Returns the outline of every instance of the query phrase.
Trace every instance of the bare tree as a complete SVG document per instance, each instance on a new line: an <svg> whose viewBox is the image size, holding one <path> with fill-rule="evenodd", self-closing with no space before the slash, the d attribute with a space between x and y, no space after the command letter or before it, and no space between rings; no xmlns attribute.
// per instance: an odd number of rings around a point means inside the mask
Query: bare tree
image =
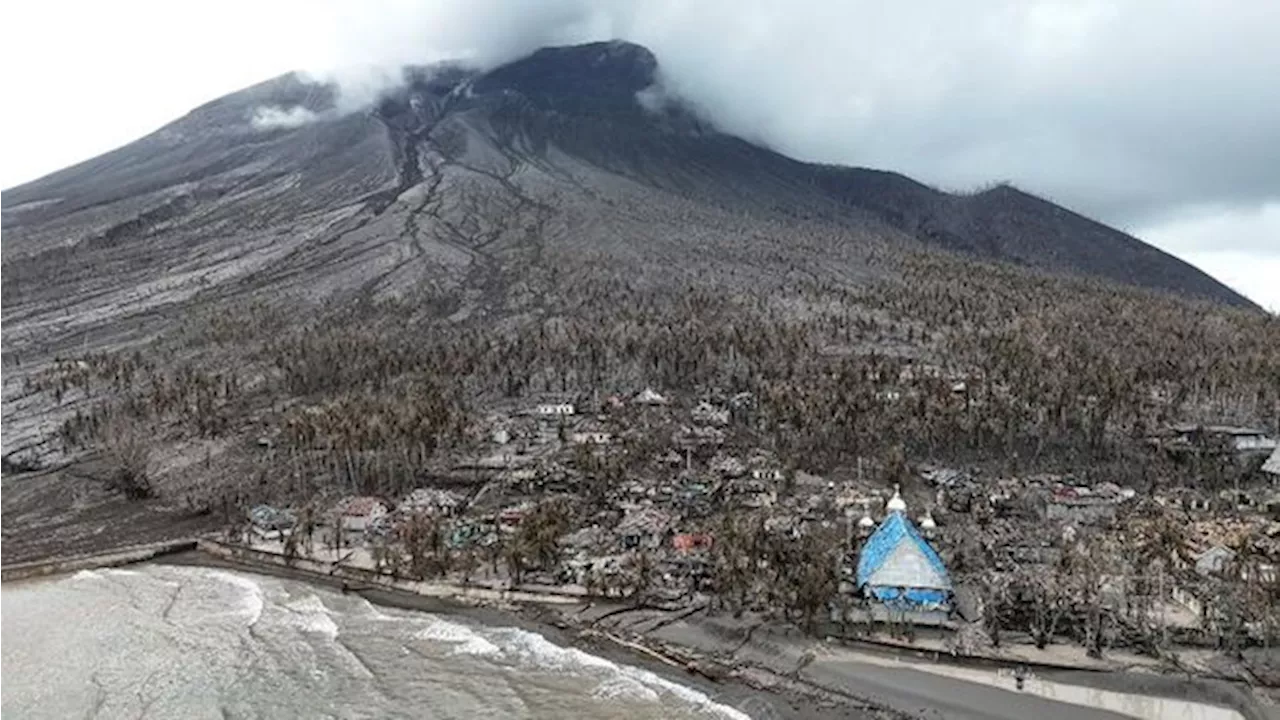
<svg viewBox="0 0 1280 720"><path fill-rule="evenodd" d="M153 496L155 491L151 477L151 439L135 424L122 418L115 418L103 433L101 444L102 458L105 465L104 478L108 486L123 493L128 499L144 499Z"/></svg>

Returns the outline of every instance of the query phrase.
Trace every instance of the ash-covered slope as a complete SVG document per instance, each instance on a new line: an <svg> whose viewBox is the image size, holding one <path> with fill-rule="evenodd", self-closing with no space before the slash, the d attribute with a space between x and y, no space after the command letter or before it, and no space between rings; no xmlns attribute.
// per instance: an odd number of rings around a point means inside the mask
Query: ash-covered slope
<svg viewBox="0 0 1280 720"><path fill-rule="evenodd" d="M17 350L88 342L95 334L144 333L197 304L256 297L315 300L416 292L453 318L536 309L545 274L601 262L646 284L676 277L731 276L749 287L753 278L796 272L853 283L866 275L865 254L872 243L904 248L920 242L1055 271L1084 274L1247 306L1248 301L1198 270L1125 234L1008 187L964 197L942 193L894 173L802 163L720 132L652 92L658 61L643 47L615 42L545 50L485 73L445 66L407 71L405 86L367 113L337 114L329 90L288 75L214 101L136 143L4 193L4 340ZM295 126L259 122L268 108L280 116L315 119Z"/></svg>

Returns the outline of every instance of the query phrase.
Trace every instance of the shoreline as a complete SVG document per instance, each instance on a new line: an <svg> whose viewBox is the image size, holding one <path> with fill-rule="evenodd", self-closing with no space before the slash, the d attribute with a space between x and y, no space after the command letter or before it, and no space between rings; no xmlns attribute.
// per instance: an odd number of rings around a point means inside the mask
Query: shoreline
<svg viewBox="0 0 1280 720"><path fill-rule="evenodd" d="M697 690L714 702L755 718L787 720L823 720L854 717L881 718L904 717L899 713L870 707L838 695L794 685L781 678L776 686L764 687L750 679L726 675L714 680L703 674L691 671L650 648L640 649L610 634L575 626L546 605L514 602L505 606L482 601L468 601L450 595L424 595L393 587L361 586L344 590L377 605L412 611L453 616L478 624L497 627L514 627L541 635L557 645L575 648L617 663L647 670L664 679ZM153 561L162 564L223 569L282 578L339 590L350 581L342 577L273 563L260 563L240 558L232 559L198 548L157 558Z"/></svg>
<svg viewBox="0 0 1280 720"><path fill-rule="evenodd" d="M873 639L824 641L799 635L775 622L732 628L727 618L690 618L704 613L664 611L562 594L465 586L444 582L421 583L376 575L359 567L330 567L327 573L323 562L298 558L289 566L283 557L263 550L208 540L184 540L123 549L104 554L4 567L4 582L33 580L95 567L113 567L144 562L220 568L289 579L356 594L375 604L415 611L453 615L489 626L511 626L537 633L562 646L575 647L618 663L646 669L665 679L698 690L713 701L756 716L784 718L867 717L906 717L902 703L846 687L857 683L827 681L815 672L793 672L805 655L841 653L928 673L930 666L990 670L1011 667L1010 660L980 656L952 656L923 648L878 642ZM1232 708L1249 720L1280 717L1275 707L1264 706L1257 694L1238 683L1208 678L1027 662L1037 677L1073 686ZM1054 702L1060 708L1085 708Z"/></svg>

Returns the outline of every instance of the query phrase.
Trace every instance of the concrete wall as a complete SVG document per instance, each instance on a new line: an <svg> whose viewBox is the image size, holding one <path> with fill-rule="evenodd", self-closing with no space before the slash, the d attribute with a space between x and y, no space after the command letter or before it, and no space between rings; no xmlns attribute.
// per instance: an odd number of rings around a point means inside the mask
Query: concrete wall
<svg viewBox="0 0 1280 720"><path fill-rule="evenodd" d="M7 582L50 575L70 573L90 569L121 566L144 561L165 555L191 550L197 547L197 541L191 538L130 547L92 555L5 565L0 572L0 580Z"/></svg>

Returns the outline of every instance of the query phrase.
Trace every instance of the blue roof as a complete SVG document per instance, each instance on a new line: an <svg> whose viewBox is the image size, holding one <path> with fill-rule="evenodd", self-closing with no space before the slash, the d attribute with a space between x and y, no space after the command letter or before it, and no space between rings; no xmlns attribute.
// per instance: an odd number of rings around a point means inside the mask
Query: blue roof
<svg viewBox="0 0 1280 720"><path fill-rule="evenodd" d="M943 577L947 577L947 571L941 559L903 512L892 512L865 542L859 555L856 576L858 588L866 585L902 542L911 542L915 544L932 567Z"/></svg>

